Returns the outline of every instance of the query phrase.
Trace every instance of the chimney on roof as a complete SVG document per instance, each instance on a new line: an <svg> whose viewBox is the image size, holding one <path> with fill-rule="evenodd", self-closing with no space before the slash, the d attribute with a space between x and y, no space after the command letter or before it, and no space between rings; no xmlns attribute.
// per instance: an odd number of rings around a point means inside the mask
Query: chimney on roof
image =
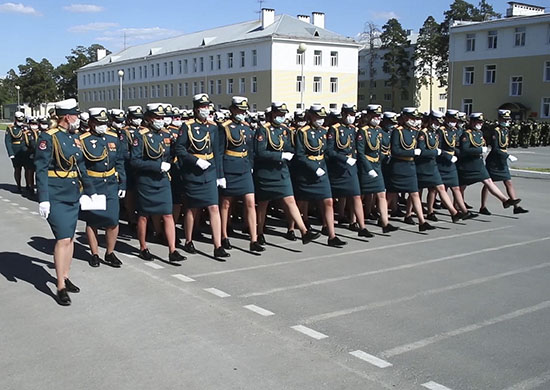
<svg viewBox="0 0 550 390"><path fill-rule="evenodd" d="M97 49L97 61L98 61L106 57L107 54L107 50L105 49Z"/></svg>
<svg viewBox="0 0 550 390"><path fill-rule="evenodd" d="M311 19L310 16L306 15L297 15L297 18L301 21L308 23L311 23Z"/></svg>
<svg viewBox="0 0 550 390"><path fill-rule="evenodd" d="M261 16L262 28L264 29L274 23L275 17L275 10L273 9L266 8L262 8L261 12Z"/></svg>
<svg viewBox="0 0 550 390"><path fill-rule="evenodd" d="M312 22L314 26L321 28L325 28L325 14L321 12L312 12Z"/></svg>
<svg viewBox="0 0 550 390"><path fill-rule="evenodd" d="M506 13L506 17L526 16L539 15L545 13L545 7L516 2L508 2L509 6Z"/></svg>

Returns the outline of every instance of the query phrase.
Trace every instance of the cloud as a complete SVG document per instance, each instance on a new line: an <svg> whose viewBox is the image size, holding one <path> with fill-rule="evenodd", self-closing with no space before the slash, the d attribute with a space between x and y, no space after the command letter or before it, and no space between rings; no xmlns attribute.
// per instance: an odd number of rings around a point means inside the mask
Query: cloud
<svg viewBox="0 0 550 390"><path fill-rule="evenodd" d="M5 13L13 13L30 14L39 15L39 12L34 9L34 8L30 6L26 6L21 3L16 3L6 2L8 3L4 3L0 4L0 12Z"/></svg>
<svg viewBox="0 0 550 390"><path fill-rule="evenodd" d="M102 22L93 22L95 23L90 23L82 25L78 25L68 28L69 33L70 32L77 33L85 33L93 31L101 31L110 29L118 26L118 23Z"/></svg>
<svg viewBox="0 0 550 390"><path fill-rule="evenodd" d="M94 13L103 11L104 8L100 6L89 4L71 4L71 5L63 7L64 10L75 13Z"/></svg>
<svg viewBox="0 0 550 390"><path fill-rule="evenodd" d="M393 18L398 19L399 19L399 17L395 12L391 11L370 11L371 18L375 20L382 20L386 21Z"/></svg>
<svg viewBox="0 0 550 390"><path fill-rule="evenodd" d="M151 27L149 28L124 28L110 31L106 31L100 36L96 38L97 41L102 42L113 42L117 46L122 47L125 36L127 46L132 45L146 41L152 41L181 35L183 32L178 30L174 30L158 27Z"/></svg>

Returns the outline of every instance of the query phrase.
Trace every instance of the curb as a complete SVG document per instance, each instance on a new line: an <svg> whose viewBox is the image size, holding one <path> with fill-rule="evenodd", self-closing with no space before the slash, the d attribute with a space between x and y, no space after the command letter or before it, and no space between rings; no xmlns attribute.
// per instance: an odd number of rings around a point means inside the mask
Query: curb
<svg viewBox="0 0 550 390"><path fill-rule="evenodd" d="M516 169L510 169L511 176L514 177L526 178L533 179L546 180L550 180L550 173L544 172L538 172L526 170Z"/></svg>

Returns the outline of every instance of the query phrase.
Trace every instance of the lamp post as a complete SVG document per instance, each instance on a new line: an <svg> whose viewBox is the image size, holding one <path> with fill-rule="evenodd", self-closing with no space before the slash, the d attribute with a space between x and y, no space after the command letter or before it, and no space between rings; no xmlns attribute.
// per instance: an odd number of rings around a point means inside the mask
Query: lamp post
<svg viewBox="0 0 550 390"><path fill-rule="evenodd" d="M15 89L17 90L17 110L19 110L20 102L20 88L22 88L18 85L15 85Z"/></svg>
<svg viewBox="0 0 550 390"><path fill-rule="evenodd" d="M124 72L122 69L118 71L118 74L120 82L119 99L119 107L122 111L123 104L122 91L122 87Z"/></svg>
<svg viewBox="0 0 550 390"><path fill-rule="evenodd" d="M304 43L300 43L297 50L297 53L301 55L301 68L300 89L300 108L304 110L304 92L305 88L304 71L305 53L307 49L307 45Z"/></svg>

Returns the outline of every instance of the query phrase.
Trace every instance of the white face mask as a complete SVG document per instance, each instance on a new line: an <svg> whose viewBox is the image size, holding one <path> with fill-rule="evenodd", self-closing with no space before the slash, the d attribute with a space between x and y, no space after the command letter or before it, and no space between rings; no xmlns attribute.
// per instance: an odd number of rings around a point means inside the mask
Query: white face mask
<svg viewBox="0 0 550 390"><path fill-rule="evenodd" d="M416 120L414 119L409 119L406 121L406 125L409 127L415 128L416 126Z"/></svg>
<svg viewBox="0 0 550 390"><path fill-rule="evenodd" d="M313 123L315 127L319 127L323 126L324 122L324 119L318 119L314 121L313 122Z"/></svg>
<svg viewBox="0 0 550 390"><path fill-rule="evenodd" d="M30 125L30 128L33 130L37 130L38 129L38 125Z"/></svg>
<svg viewBox="0 0 550 390"><path fill-rule="evenodd" d="M132 125L136 126L140 126L142 122L142 119L140 118L135 118L131 120Z"/></svg>
<svg viewBox="0 0 550 390"><path fill-rule="evenodd" d="M209 118L210 114L210 109L208 108L200 108L198 111L198 115L200 119L205 120Z"/></svg>
<svg viewBox="0 0 550 390"><path fill-rule="evenodd" d="M166 117L165 116L164 121L165 126L169 126L172 122L172 118L170 117Z"/></svg>
<svg viewBox="0 0 550 390"><path fill-rule="evenodd" d="M457 122L453 122L455 121L451 122L448 122L448 126L451 128L456 128L457 124Z"/></svg>
<svg viewBox="0 0 550 390"><path fill-rule="evenodd" d="M285 117L283 116L277 116L273 118L273 120L274 124L279 125L283 123L285 119Z"/></svg>
<svg viewBox="0 0 550 390"><path fill-rule="evenodd" d="M172 125L173 125L179 128L179 126L180 128L182 124L182 120L172 120Z"/></svg>
<svg viewBox="0 0 550 390"><path fill-rule="evenodd" d="M108 129L108 127L105 123L104 125L97 125L95 128L95 132L99 134L105 134Z"/></svg>
<svg viewBox="0 0 550 390"><path fill-rule="evenodd" d="M296 123L298 124L297 125L300 127L304 127L307 123L306 121L300 121Z"/></svg>
<svg viewBox="0 0 550 390"><path fill-rule="evenodd" d="M112 127L116 128L117 129L121 129L123 127L123 123L113 122L112 123Z"/></svg>
<svg viewBox="0 0 550 390"><path fill-rule="evenodd" d="M350 125L355 123L355 116L349 115L346 118L346 124Z"/></svg>
<svg viewBox="0 0 550 390"><path fill-rule="evenodd" d="M40 127L42 130L46 130L48 129L48 125L46 124L41 124Z"/></svg>
<svg viewBox="0 0 550 390"><path fill-rule="evenodd" d="M245 119L245 114L241 113L237 114L234 115L235 120L237 120L239 122L243 122Z"/></svg>
<svg viewBox="0 0 550 390"><path fill-rule="evenodd" d="M80 124L80 119L77 118L75 122L69 122L69 129L67 129L71 132L75 132L78 128L79 130Z"/></svg>
<svg viewBox="0 0 550 390"><path fill-rule="evenodd" d="M370 124L375 127L379 126L380 122L381 122L380 118L373 118L370 120Z"/></svg>
<svg viewBox="0 0 550 390"><path fill-rule="evenodd" d="M503 122L499 122L499 125L502 127L509 127L510 125L510 121L501 121Z"/></svg>
<svg viewBox="0 0 550 390"><path fill-rule="evenodd" d="M16 121L16 125L18 126L22 126L23 124L23 122L21 121Z"/></svg>
<svg viewBox="0 0 550 390"><path fill-rule="evenodd" d="M481 130L482 128L482 124L475 124L474 127L475 130Z"/></svg>
<svg viewBox="0 0 550 390"><path fill-rule="evenodd" d="M152 124L153 129L158 130L162 129L164 125L164 120L162 119L153 119Z"/></svg>
<svg viewBox="0 0 550 390"><path fill-rule="evenodd" d="M437 130L439 128L439 124L437 123L431 123L431 125L430 125L432 130Z"/></svg>

